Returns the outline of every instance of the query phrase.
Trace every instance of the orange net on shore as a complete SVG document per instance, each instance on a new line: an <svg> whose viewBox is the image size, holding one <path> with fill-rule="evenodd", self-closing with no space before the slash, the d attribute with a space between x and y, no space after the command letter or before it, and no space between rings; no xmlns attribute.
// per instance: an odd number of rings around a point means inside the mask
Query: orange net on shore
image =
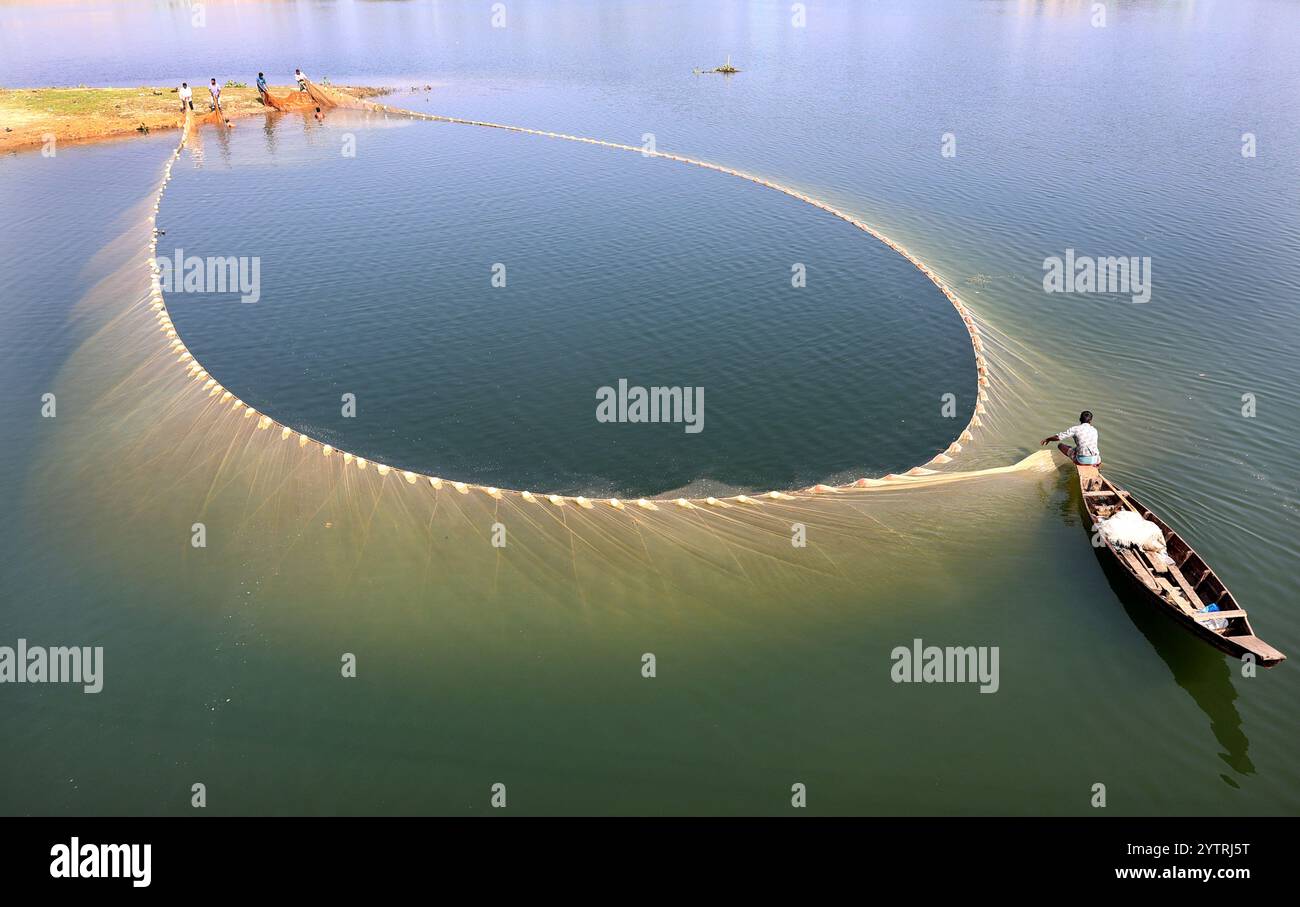
<svg viewBox="0 0 1300 907"><path fill-rule="evenodd" d="M263 89L260 93L262 102L265 106L281 111L293 111L308 110L318 105L308 92L300 91L293 91L283 95L275 95Z"/></svg>
<svg viewBox="0 0 1300 907"><path fill-rule="evenodd" d="M324 86L318 85L306 79L304 83L306 90L292 91L283 95L275 95L266 90L259 92L264 105L280 111L307 111L317 107L324 109L335 107L356 108L365 107L364 103L345 94Z"/></svg>
<svg viewBox="0 0 1300 907"><path fill-rule="evenodd" d="M203 125L222 126L227 124L224 114L216 109L205 113L200 113L196 111L191 111L186 113L185 130L187 140L197 134L198 128Z"/></svg>
<svg viewBox="0 0 1300 907"><path fill-rule="evenodd" d="M319 85L307 80L305 94L310 95L317 105L323 108L334 107L357 109L368 109L373 105L328 87Z"/></svg>

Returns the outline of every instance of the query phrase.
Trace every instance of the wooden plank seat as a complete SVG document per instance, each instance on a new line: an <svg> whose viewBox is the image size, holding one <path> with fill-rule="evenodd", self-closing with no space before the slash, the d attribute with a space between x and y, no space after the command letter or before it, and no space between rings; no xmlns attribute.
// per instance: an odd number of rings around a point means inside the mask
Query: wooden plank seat
<svg viewBox="0 0 1300 907"><path fill-rule="evenodd" d="M1237 609L1235 610L1229 610L1208 612L1198 611L1193 616L1196 621L1201 623L1217 619L1224 619L1242 617L1247 616L1247 612L1243 610Z"/></svg>

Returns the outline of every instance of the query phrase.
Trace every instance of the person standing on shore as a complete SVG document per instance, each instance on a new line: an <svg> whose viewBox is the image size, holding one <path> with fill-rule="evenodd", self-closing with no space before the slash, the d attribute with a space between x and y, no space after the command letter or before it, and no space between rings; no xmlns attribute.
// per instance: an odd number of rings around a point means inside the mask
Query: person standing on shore
<svg viewBox="0 0 1300 907"><path fill-rule="evenodd" d="M192 93L192 89L188 86L187 82L183 82L178 91L181 105L182 114L186 111L187 107L191 111L193 110Z"/></svg>
<svg viewBox="0 0 1300 907"><path fill-rule="evenodd" d="M298 84L300 91L305 91L307 90L306 86L307 78L305 74L299 69L295 69L295 78Z"/></svg>
<svg viewBox="0 0 1300 907"><path fill-rule="evenodd" d="M268 87L263 73L259 71L256 84L259 93L263 95L268 94Z"/></svg>
<svg viewBox="0 0 1300 907"><path fill-rule="evenodd" d="M221 112L221 101L220 103L221 87L213 77L210 82L209 90L211 97L211 106L213 111Z"/></svg>

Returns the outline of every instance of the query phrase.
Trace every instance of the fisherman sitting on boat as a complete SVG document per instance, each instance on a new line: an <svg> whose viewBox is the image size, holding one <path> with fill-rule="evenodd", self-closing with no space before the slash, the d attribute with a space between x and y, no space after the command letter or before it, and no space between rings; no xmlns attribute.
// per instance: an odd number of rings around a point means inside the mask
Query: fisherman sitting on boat
<svg viewBox="0 0 1300 907"><path fill-rule="evenodd" d="M1101 461L1098 443L1098 433L1091 423L1094 416L1091 411L1083 411L1079 417L1079 424L1042 440L1041 445L1046 445L1056 441L1074 440L1075 447L1070 447L1063 443L1057 445L1060 452L1073 462L1080 465L1099 465Z"/></svg>

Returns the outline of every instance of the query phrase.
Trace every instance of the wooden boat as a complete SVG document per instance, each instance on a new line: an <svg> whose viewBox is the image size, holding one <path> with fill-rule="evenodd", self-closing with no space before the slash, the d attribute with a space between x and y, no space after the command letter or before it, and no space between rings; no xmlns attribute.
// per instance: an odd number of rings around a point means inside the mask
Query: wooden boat
<svg viewBox="0 0 1300 907"><path fill-rule="evenodd" d="M1255 636L1246 612L1205 561L1173 530L1129 492L1106 479L1095 466L1077 465L1083 504L1093 527L1120 510L1129 509L1158 526L1163 533L1169 562L1157 552L1113 545L1094 528L1095 544L1104 546L1124 573L1130 576L1152 604L1198 637L1236 659L1252 653L1258 665L1270 667L1285 660L1285 655ZM1218 611L1206 611L1205 607L1212 603L1217 605ZM1220 621L1227 621L1221 629L1214 629Z"/></svg>

